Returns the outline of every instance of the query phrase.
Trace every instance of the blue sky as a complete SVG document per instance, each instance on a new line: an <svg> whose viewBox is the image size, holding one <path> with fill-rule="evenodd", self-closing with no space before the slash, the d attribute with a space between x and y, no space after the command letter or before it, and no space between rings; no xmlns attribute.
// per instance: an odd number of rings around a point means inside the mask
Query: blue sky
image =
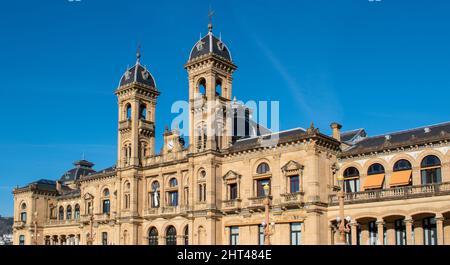
<svg viewBox="0 0 450 265"><path fill-rule="evenodd" d="M162 93L157 102L157 147L159 151L164 128L175 116L170 113L172 102L188 99L187 75L183 67L200 33L206 34L208 19L207 14L210 4L216 12L214 33L221 34L239 68L235 74L233 93L240 100L280 100L281 129L309 126L312 120L324 133L329 133L329 124L333 121L342 122L344 131L364 127L372 135L442 122L449 120L450 76L450 2L444 0L420 1L385 0L378 2L363 0L290 0L268 1L263 0L139 1L84 0L72 3L67 0L39 1L3 1L0 5L0 115L1 119L0 142L0 215L12 215L12 188L41 178L56 179L72 166L72 161L82 158L82 153L100 169L113 165L116 159L117 115L116 99L113 93L126 67L134 63L137 43L142 45L142 63L149 67Z"/></svg>

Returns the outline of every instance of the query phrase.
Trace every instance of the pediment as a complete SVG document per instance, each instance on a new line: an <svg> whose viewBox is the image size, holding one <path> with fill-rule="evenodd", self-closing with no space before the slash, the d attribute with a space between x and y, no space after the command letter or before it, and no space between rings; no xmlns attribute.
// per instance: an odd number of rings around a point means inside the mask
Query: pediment
<svg viewBox="0 0 450 265"><path fill-rule="evenodd" d="M305 167L299 163L295 161L292 160L287 163L281 168L283 172L296 171L301 170Z"/></svg>
<svg viewBox="0 0 450 265"><path fill-rule="evenodd" d="M84 200L90 200L94 198L94 196L92 194L88 193L87 193L83 196Z"/></svg>
<svg viewBox="0 0 450 265"><path fill-rule="evenodd" d="M229 180L238 179L242 176L241 175L231 170L229 172L228 170L228 174L227 172L223 177L224 180Z"/></svg>

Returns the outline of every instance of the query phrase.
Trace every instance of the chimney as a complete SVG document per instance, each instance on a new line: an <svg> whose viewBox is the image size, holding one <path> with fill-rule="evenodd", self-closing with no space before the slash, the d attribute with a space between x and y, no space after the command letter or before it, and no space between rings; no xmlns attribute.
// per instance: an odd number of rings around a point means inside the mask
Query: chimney
<svg viewBox="0 0 450 265"><path fill-rule="evenodd" d="M341 141L341 131L342 125L338 123L334 122L329 126L332 128L332 137L337 140L340 141Z"/></svg>
<svg viewBox="0 0 450 265"><path fill-rule="evenodd" d="M61 182L60 181L56 181L56 189L59 195L60 193L61 195L61 190L62 190L61 186Z"/></svg>

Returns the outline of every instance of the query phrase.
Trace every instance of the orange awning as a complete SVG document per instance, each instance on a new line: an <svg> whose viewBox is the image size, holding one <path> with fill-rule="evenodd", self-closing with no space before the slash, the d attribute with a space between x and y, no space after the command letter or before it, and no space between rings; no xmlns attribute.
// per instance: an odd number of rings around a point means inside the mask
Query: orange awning
<svg viewBox="0 0 450 265"><path fill-rule="evenodd" d="M393 174L391 176L390 182L390 186L400 186L409 185L412 173L412 170L405 170L401 171L393 172Z"/></svg>
<svg viewBox="0 0 450 265"><path fill-rule="evenodd" d="M364 188L365 190L370 189L375 189L382 188L385 175L386 174L378 174L374 175L368 175L364 184Z"/></svg>

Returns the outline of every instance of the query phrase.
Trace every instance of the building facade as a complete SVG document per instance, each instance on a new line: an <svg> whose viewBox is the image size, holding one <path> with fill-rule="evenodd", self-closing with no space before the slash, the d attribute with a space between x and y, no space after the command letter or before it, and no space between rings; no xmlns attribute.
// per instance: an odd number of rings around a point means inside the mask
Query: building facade
<svg viewBox="0 0 450 265"><path fill-rule="evenodd" d="M118 99L118 139L117 162L113 167L96 171L92 162L80 160L57 181L40 180L14 190L14 244L63 245L91 244L140 245L193 245L264 244L264 211L265 187L269 187L271 201L270 212L271 244L318 245L334 244L337 239L336 219L339 214L337 191L337 176L344 176L345 214L351 217L347 242L353 244L450 244L450 123L446 123L373 137L369 137L363 129L341 133L341 125L332 123L332 136L323 134L313 124L307 129L298 128L279 132L271 132L251 119L251 110L236 102L232 95L233 75L237 68L226 45L214 35L209 24L209 32L194 45L185 68L188 74L189 102L189 142L185 142L179 131L166 129L164 136L164 146L160 153L155 151L156 104L160 94L153 76L140 62L138 51L136 64L124 73L115 92Z"/></svg>

